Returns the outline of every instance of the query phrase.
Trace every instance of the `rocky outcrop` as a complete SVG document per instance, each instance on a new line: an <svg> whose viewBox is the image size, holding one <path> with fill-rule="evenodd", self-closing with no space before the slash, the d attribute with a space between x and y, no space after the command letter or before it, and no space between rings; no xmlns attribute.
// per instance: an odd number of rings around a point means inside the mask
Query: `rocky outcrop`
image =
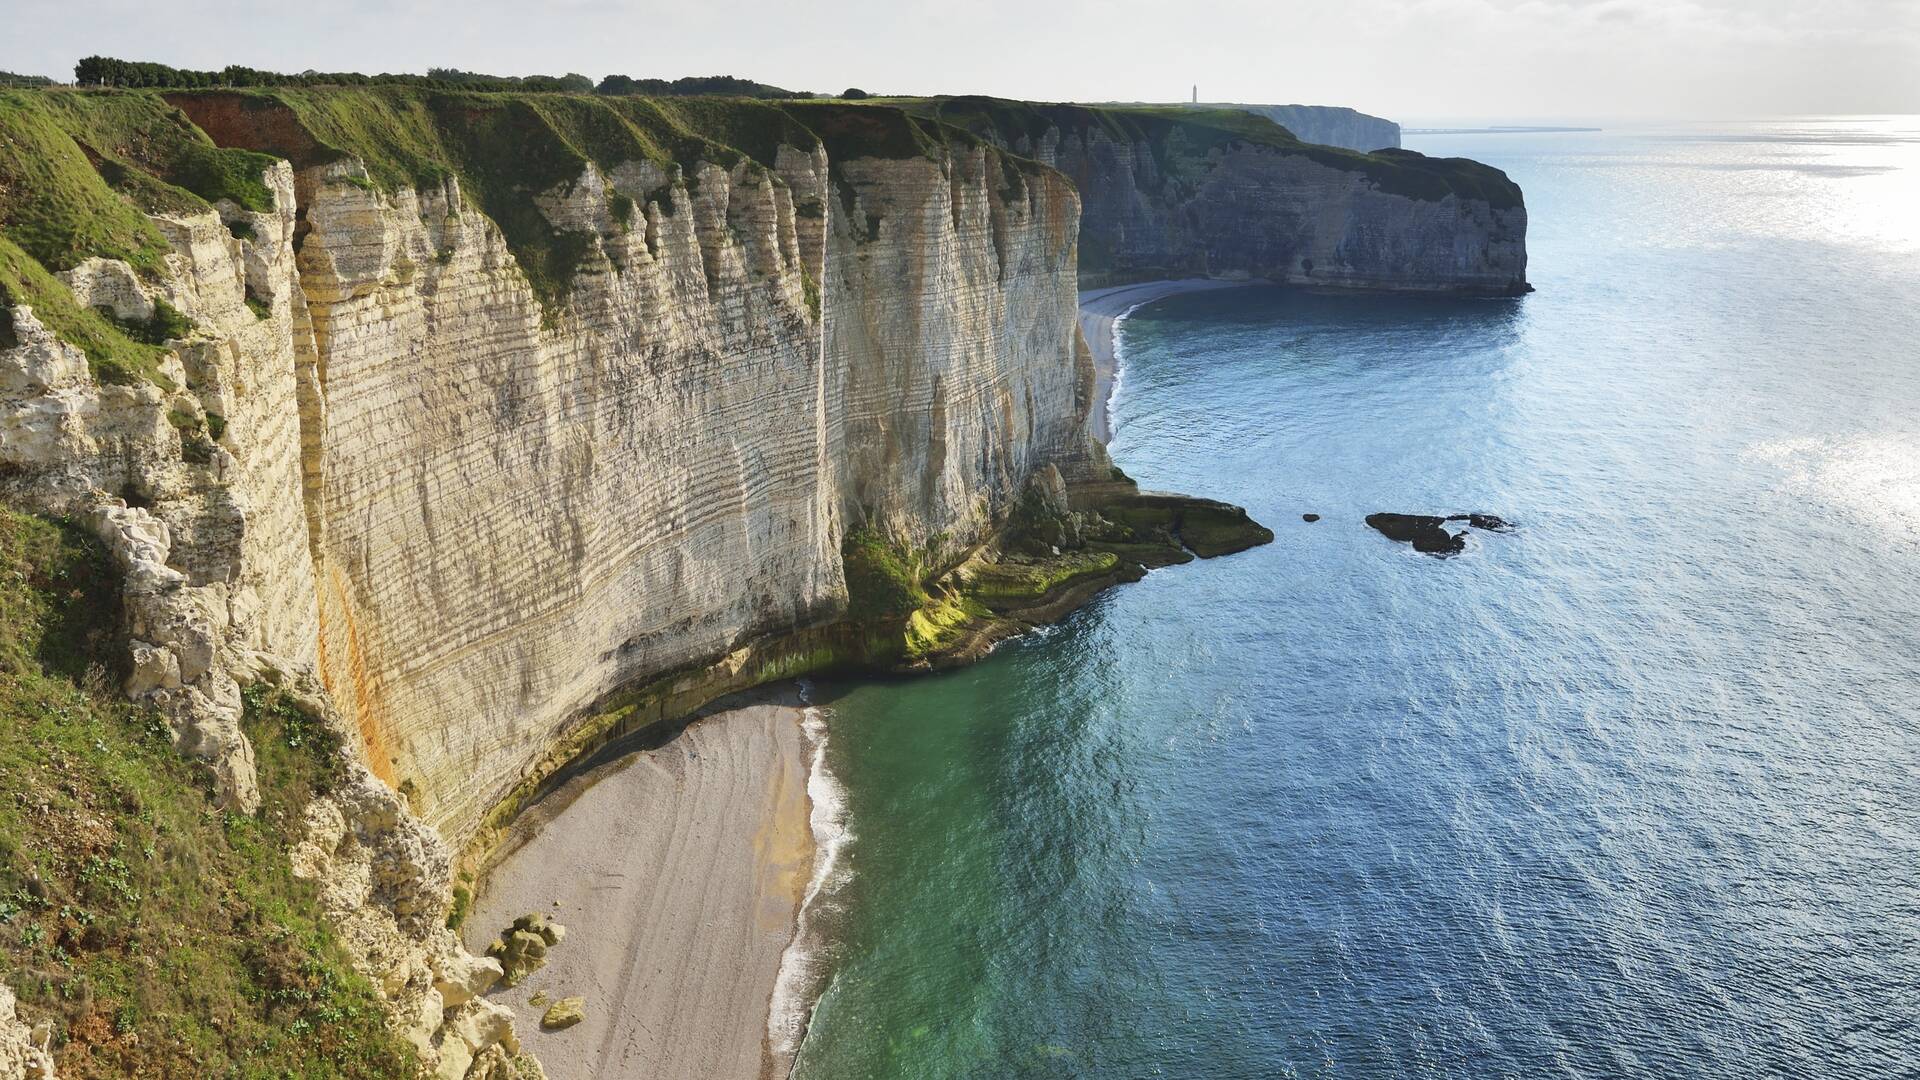
<svg viewBox="0 0 1920 1080"><path fill-rule="evenodd" d="M1502 533L1512 531L1513 525L1498 516L1476 512L1443 516L1384 513L1369 514L1365 520L1368 525L1392 541L1411 544L1416 551L1446 559L1465 550L1466 534L1464 530L1458 533L1450 532L1446 526L1452 522L1464 522L1472 529Z"/></svg>
<svg viewBox="0 0 1920 1080"><path fill-rule="evenodd" d="M402 797L372 773L356 753L351 731L326 692L311 676L262 654L256 658L255 680L274 687L312 720L341 734L340 782L308 804L299 836L291 854L294 873L315 884L321 907L356 968L373 981L397 1019L396 1025L437 1080L484 1080L539 1076L537 1063L508 1063L520 1052L511 1011L480 996L504 975L498 960L469 954L446 924L447 901L452 887L452 857L442 837L409 810Z"/></svg>
<svg viewBox="0 0 1920 1080"><path fill-rule="evenodd" d="M1520 190L1499 170L1461 158L1436 159L1399 149L1364 154L1302 142L1263 118L1235 109L1034 105L974 97L928 101L927 112L1052 166L1071 178L1083 201L1079 274L1082 288L1180 277L1253 278L1307 286L1479 295L1515 295L1529 290L1526 280L1526 214Z"/></svg>
<svg viewBox="0 0 1920 1080"><path fill-rule="evenodd" d="M255 238L240 241L216 212L151 218L171 244L164 275L141 277L122 262L92 258L62 276L80 302L130 320L144 318L161 302L184 314L187 333L171 341L153 381L119 385L96 383L84 352L56 335L27 304L0 310L14 347L0 352L0 489L29 506L90 521L124 572L134 665L125 690L166 715L180 749L208 762L224 802L246 812L258 805L250 750L239 730L240 687L233 673L247 670L252 651L263 650L300 660L313 657L313 613L305 521L291 492L299 489L299 412L295 402L291 336L293 195L292 172L282 164L263 177L280 202L275 213L227 212Z"/></svg>
<svg viewBox="0 0 1920 1080"><path fill-rule="evenodd" d="M570 996L553 1003L545 1011L541 1019L541 1027L550 1030L563 1030L581 1023L585 1018L585 1000L583 996Z"/></svg>
<svg viewBox="0 0 1920 1080"><path fill-rule="evenodd" d="M51 1026L30 1027L15 1015L15 996L10 987L0 983L0 1077L9 1080L54 1080L55 1068L50 1048Z"/></svg>
<svg viewBox="0 0 1920 1080"><path fill-rule="evenodd" d="M1301 141L1366 152L1382 149L1398 149L1401 145L1401 131L1399 123L1344 107L1299 105L1218 104L1201 107L1236 109L1263 117L1286 129Z"/></svg>
<svg viewBox="0 0 1920 1080"><path fill-rule="evenodd" d="M496 962L500 968L502 985L509 987L517 985L528 975L544 966L549 949L561 943L565 936L565 927L536 912L518 918L498 936L487 950L488 958Z"/></svg>

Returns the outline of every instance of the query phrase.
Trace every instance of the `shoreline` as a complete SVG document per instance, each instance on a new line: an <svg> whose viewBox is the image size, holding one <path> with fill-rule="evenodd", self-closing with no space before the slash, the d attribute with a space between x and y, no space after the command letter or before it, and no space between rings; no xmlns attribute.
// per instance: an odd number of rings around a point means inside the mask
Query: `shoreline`
<svg viewBox="0 0 1920 1080"><path fill-rule="evenodd" d="M812 873L796 907L791 941L783 952L768 1004L763 1080L786 1080L796 1064L816 1007L832 972L824 954L831 931L820 920L831 915L822 902L848 880L851 871L841 865L841 852L855 837L849 826L846 795L827 763L828 722L831 711L809 703L803 710L802 728L810 755L806 788L809 804L809 825L813 844ZM798 688L803 702L810 698L811 685L803 680Z"/></svg>
<svg viewBox="0 0 1920 1080"><path fill-rule="evenodd" d="M477 953L521 914L546 914L570 930L541 969L487 996L515 1011L524 1044L555 1080L629 1074L721 1080L785 1080L797 1061L832 968L825 951L840 909L832 897L850 873L839 856L850 840L844 792L827 767L828 711L810 702L810 687L776 644L727 656L709 671L749 687L778 667L786 679L711 697L711 681L683 672L647 683L623 709L611 708L497 815L503 820L462 858L478 875L461 937ZM825 666L903 673L977 661L1002 637L1059 620L1108 587L1143 576L1146 568L1229 554L1273 539L1238 506L1141 491L1123 477L1117 482L1064 493L1061 498L1144 532L1107 548L1106 571L1079 568L1058 582L1021 564L941 578L939 603L951 603L975 577L995 584L985 614L962 621L921 660L852 658ZM1117 324L1133 310L1167 296L1263 283L1186 278L1090 290L1078 296L1078 319L1096 365L1095 432L1104 444L1110 436L1109 403L1118 375ZM546 1003L583 995L586 1019L556 1033L539 1027ZM803 633L790 645L819 668L815 652L840 640L830 627Z"/></svg>
<svg viewBox="0 0 1920 1080"><path fill-rule="evenodd" d="M1205 277L1145 282L1080 291L1078 295L1078 322L1093 358L1095 373L1094 400L1089 420L1094 438L1104 446L1112 441L1111 402L1120 378L1116 341L1118 324L1129 314L1141 307L1165 297L1193 292L1265 284L1258 280L1223 281Z"/></svg>
<svg viewBox="0 0 1920 1080"><path fill-rule="evenodd" d="M817 977L803 910L833 884L834 856L846 838L832 780L815 767L825 758L823 713L807 703L803 686L787 683L731 700L703 714L665 744L619 755L570 779L515 823L512 851L485 874L460 935L478 953L515 917L537 911L569 928L544 965L513 988L497 987L487 996L515 1011L522 1040L554 1080L624 1075L752 1080L787 1076L817 994ZM586 1020L561 1032L542 1030L536 992L548 1002L584 995Z"/></svg>

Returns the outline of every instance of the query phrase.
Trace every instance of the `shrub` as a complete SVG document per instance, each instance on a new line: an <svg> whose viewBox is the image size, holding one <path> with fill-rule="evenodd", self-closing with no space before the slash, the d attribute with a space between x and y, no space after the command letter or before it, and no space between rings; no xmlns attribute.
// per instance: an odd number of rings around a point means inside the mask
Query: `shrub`
<svg viewBox="0 0 1920 1080"><path fill-rule="evenodd" d="M919 568L911 554L898 545L889 542L869 525L850 531L843 544L843 560L849 596L849 612L855 619L903 614L927 605L929 598L921 583Z"/></svg>

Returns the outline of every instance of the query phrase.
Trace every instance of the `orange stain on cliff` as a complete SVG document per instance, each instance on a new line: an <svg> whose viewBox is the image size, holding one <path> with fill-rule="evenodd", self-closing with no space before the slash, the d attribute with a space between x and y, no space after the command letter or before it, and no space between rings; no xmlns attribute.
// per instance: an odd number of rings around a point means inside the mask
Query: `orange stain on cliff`
<svg viewBox="0 0 1920 1080"><path fill-rule="evenodd" d="M351 701L362 744L362 758L371 770L390 787L396 786L392 760L380 718L381 709L378 695L369 676L345 579L337 567L328 566L326 576L326 591L319 605L319 667L323 683L336 702ZM329 645L334 636L336 620L344 637L344 672L336 664Z"/></svg>

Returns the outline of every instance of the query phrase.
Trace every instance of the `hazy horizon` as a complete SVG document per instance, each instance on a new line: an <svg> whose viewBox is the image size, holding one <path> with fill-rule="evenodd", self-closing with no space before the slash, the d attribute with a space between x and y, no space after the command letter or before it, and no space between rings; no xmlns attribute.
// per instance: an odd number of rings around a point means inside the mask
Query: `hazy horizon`
<svg viewBox="0 0 1920 1080"><path fill-rule="evenodd" d="M750 3L725 10L622 0L562 0L539 10L487 0L450 4L383 5L361 0L261 14L258 5L223 2L152 7L128 2L32 6L8 0L0 10L14 31L0 46L0 69L70 80L75 60L94 53L202 69L237 64L278 71L424 72L430 65L501 74L737 75L793 89L833 94L851 85L876 93L983 93L1040 100L1184 101L1197 81L1202 100L1343 105L1396 119L1700 118L1920 112L1920 6L1887 0L1842 0L1815 14L1785 0L1662 2L1658 0L1356 0L1335 11L1233 0L1188 5L1174 18L1139 0L1049 5L987 0L966 7L864 0L816 8Z"/></svg>

